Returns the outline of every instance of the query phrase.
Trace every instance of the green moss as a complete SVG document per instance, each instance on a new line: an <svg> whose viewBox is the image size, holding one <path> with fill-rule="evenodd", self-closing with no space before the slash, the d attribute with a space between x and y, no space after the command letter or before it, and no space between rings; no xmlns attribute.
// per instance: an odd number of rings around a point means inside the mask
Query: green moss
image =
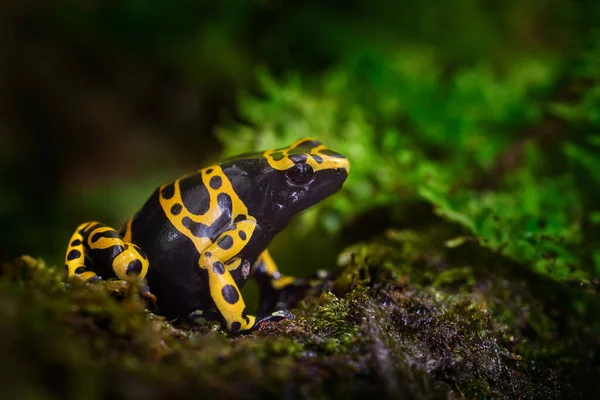
<svg viewBox="0 0 600 400"><path fill-rule="evenodd" d="M597 187L598 139L588 134L597 128L597 86L580 88L582 79L597 80L596 49L581 62L583 71L574 80L574 86L580 89L580 101L558 102L551 97L563 78L563 62L551 55L520 57L501 71L496 64L481 61L474 65L446 68L433 49L399 45L389 48L358 52L341 64L316 77L292 76L277 78L262 70L258 78L263 97L243 95L240 100L241 113L252 125L232 124L220 127L218 135L227 155L286 145L304 136L315 136L325 144L347 156L352 163L352 171L341 193L303 214L301 224L294 225L299 233L316 227L338 237L344 225L382 208L401 210L414 201L425 201L440 216L461 228L460 236L471 235L498 254L523 264L538 274L562 281L576 279L587 283L596 277L595 261L587 258L598 246L598 229L586 229L600 197ZM390 226L402 226L402 217L395 211L380 231ZM545 132L549 113L560 119L552 133ZM522 132L534 132L523 137Z"/></svg>
<svg viewBox="0 0 600 400"><path fill-rule="evenodd" d="M327 354L336 354L349 351L352 345L356 343L360 339L361 307L368 299L365 288L358 288L341 298L332 293L323 293L316 308L309 313L306 319L309 333L307 344L315 346L317 350L325 352Z"/></svg>
<svg viewBox="0 0 600 400"><path fill-rule="evenodd" d="M1 397L64 398L93 399L105 396L124 398L189 398L205 395L224 397L278 397L291 393L308 398L358 398L366 396L425 398L445 396L452 391L469 398L585 396L598 388L581 384L599 372L594 363L599 346L594 337L595 327L586 325L596 300L585 288L559 285L550 293L540 293L536 275L525 274L510 261L501 259L474 241L454 248L442 245L455 233L441 225L425 231L388 231L384 237L347 248L339 257L339 266L327 292L305 298L295 311L296 320L266 324L259 330L248 335L228 336L212 323L193 328L178 327L145 310L135 283L110 281L91 285L75 282L65 285L62 273L29 256L4 266L0 279L0 339L2 380ZM570 311L570 297L583 303L579 314ZM554 323L559 314L562 324Z"/></svg>

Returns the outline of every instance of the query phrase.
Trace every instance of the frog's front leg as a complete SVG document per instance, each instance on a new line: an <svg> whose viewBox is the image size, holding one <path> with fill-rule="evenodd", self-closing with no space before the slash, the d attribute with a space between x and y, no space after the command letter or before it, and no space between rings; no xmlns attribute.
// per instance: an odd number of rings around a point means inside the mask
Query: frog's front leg
<svg viewBox="0 0 600 400"><path fill-rule="evenodd" d="M256 262L254 266L254 277L260 289L260 299L258 315L263 315L274 310L281 309L287 309L293 307L306 293L311 287L321 287L329 275L326 271L318 271L314 276L307 278L297 278L281 274L276 265L268 250L265 250Z"/></svg>
<svg viewBox="0 0 600 400"><path fill-rule="evenodd" d="M218 311L222 323L226 329L234 333L256 329L261 323L269 321L277 321L283 319L293 319L293 315L288 310L280 310L260 318L247 314L244 300L236 283L226 265L227 261L234 259L249 241L256 225L256 221L250 220L245 220L236 223L233 228L226 231L210 246L201 253L199 260L199 267L207 271L209 284L210 295Z"/></svg>
<svg viewBox="0 0 600 400"><path fill-rule="evenodd" d="M66 260L67 278L77 277L89 282L103 279L97 272L102 271L109 275L113 274L120 279L124 280L131 276L136 276L143 280L148 271L149 262L143 250L134 244L123 240L117 231L101 223L93 221L81 224L72 236L67 249ZM146 288L141 293L146 297L153 299L153 297ZM90 270L91 265L96 271ZM90 264L86 266L86 261Z"/></svg>

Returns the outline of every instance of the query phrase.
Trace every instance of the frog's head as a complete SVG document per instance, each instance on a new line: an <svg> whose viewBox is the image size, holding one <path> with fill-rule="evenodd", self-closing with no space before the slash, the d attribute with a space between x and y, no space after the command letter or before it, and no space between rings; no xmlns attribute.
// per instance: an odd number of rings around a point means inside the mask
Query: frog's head
<svg viewBox="0 0 600 400"><path fill-rule="evenodd" d="M233 186L253 216L270 230L278 231L286 226L292 216L330 196L341 188L349 173L350 163L346 157L327 148L315 139L304 138L285 148L269 150L259 153L240 156L228 161L226 165L238 171L233 178Z"/></svg>

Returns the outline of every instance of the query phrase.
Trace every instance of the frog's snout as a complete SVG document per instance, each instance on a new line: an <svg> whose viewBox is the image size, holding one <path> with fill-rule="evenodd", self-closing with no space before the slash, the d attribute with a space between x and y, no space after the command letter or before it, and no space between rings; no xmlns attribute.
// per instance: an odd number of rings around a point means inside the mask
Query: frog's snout
<svg viewBox="0 0 600 400"><path fill-rule="evenodd" d="M348 159L343 155L333 151L327 149L326 152L333 169L335 169L338 174L345 172L348 176L350 169L350 163Z"/></svg>
<svg viewBox="0 0 600 400"><path fill-rule="evenodd" d="M342 160L341 158L340 167L338 168L341 172L342 169L346 171L345 172L348 176L350 169L350 163L349 161L345 156Z"/></svg>

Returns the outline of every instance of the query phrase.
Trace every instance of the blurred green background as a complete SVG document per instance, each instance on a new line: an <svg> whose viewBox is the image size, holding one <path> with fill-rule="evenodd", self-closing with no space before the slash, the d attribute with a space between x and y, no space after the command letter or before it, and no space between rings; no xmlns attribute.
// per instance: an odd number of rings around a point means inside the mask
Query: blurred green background
<svg viewBox="0 0 600 400"><path fill-rule="evenodd" d="M230 154L285 145L303 136L315 137L351 159L352 171L343 192L304 214L274 245L274 256L295 273L307 263L313 268L330 266L342 245L379 234L387 227L415 227L440 216L455 225L458 232L553 279L595 280L600 274L600 9L597 1L535 0L451 0L435 2L364 1L344 2L257 0L248 2L41 0L0 4L0 258L5 260L24 253L46 257L50 263L60 265L69 234L82 221L99 220L116 227L138 208L157 185Z"/></svg>

